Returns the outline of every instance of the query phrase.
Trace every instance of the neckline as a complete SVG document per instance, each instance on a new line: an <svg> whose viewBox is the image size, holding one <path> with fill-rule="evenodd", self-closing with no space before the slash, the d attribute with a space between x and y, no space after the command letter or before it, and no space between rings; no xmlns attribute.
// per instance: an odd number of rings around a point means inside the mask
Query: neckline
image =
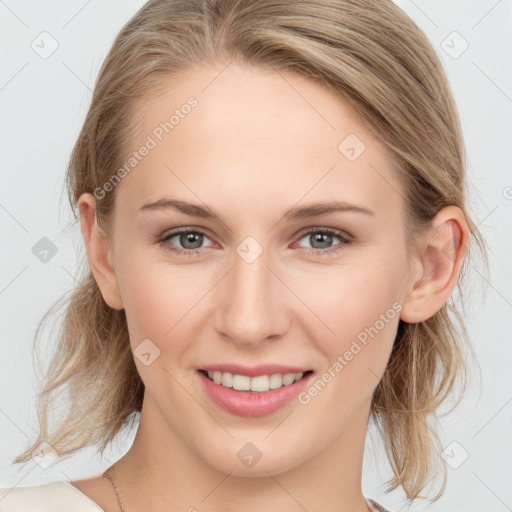
<svg viewBox="0 0 512 512"><path fill-rule="evenodd" d="M79 495L85 499L87 499L89 503L93 504L97 509L98 512L105 512L94 500L84 493L79 489L73 485L70 481L62 480L63 483L67 484L67 486L73 490Z"/></svg>

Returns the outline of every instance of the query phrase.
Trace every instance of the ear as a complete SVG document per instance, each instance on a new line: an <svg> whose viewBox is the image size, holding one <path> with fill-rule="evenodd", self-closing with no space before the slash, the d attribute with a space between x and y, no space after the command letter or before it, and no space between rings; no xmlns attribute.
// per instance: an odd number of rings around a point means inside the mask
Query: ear
<svg viewBox="0 0 512 512"><path fill-rule="evenodd" d="M437 214L432 223L432 227L427 234L418 241L418 253L415 257L416 269L412 277L409 292L403 302L400 318L406 323L417 323L428 319L441 309L448 299L456 284L467 249L468 241L468 227L462 210L455 206L449 206L444 208Z"/></svg>
<svg viewBox="0 0 512 512"><path fill-rule="evenodd" d="M85 242L88 262L95 279L100 289L105 302L114 309L120 310L124 308L117 279L112 262L112 254L105 235L97 223L96 212L96 201L93 195L89 193L85 193L80 196L78 203L82 234Z"/></svg>

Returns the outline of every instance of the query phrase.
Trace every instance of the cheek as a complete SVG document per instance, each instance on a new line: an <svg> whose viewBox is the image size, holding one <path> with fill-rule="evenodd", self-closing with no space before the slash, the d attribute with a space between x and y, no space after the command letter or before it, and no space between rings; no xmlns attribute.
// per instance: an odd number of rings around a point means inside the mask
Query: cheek
<svg viewBox="0 0 512 512"><path fill-rule="evenodd" d="M145 261L135 255L131 258L127 258L119 265L122 269L121 282L121 289L132 345L136 346L143 339L148 338L153 340L159 346L172 336L187 318L204 293L205 285L200 283L192 272L157 262L145 265L140 263Z"/></svg>
<svg viewBox="0 0 512 512"><path fill-rule="evenodd" d="M380 313L384 313L400 296L401 284L403 280L403 274L400 269L402 265L397 265L389 259L378 262L377 258L366 263L362 261L352 265L348 264L341 267L331 269L323 274L311 274L308 285L304 290L308 299L325 323L339 334L343 334L347 328L359 325L363 328L365 323L373 322L379 318Z"/></svg>
<svg viewBox="0 0 512 512"><path fill-rule="evenodd" d="M163 403L168 400L167 406L171 409L178 406L186 408L190 404L189 395L180 392L173 375L173 368L188 364L183 358L190 347L190 340L195 339L198 326L202 325L196 315L199 310L195 308L204 292L202 287L198 287L197 283L190 283L178 269L171 269L166 265L137 266L138 271L126 272L122 290L130 341L137 370L149 393L158 397ZM169 389L176 389L176 394L169 395Z"/></svg>
<svg viewBox="0 0 512 512"><path fill-rule="evenodd" d="M324 433L328 436L328 428L332 429L332 436L338 431L340 424L353 417L356 411L369 405L376 387L384 374L390 356L397 330L401 306L396 291L396 284L388 275L373 271L359 273L352 267L350 272L336 285L325 283L324 294L318 294L312 299L319 316L329 329L323 328L318 319L309 315L310 320L302 326L308 331L307 337L310 341L323 356L324 363L318 372L315 380L302 396L303 403L311 403L319 410L325 411Z"/></svg>
<svg viewBox="0 0 512 512"><path fill-rule="evenodd" d="M402 284L405 275L404 256L391 252L387 255L373 255L336 268L330 268L328 272L314 274L301 286L303 296L308 298L304 301L317 316L308 314L303 317L308 319L305 325L310 339L315 340L319 350L327 357L326 366L330 365L341 357L343 366L343 373L352 374L355 381L371 376L369 370L380 377L386 366L395 337L399 321ZM366 371L360 371L363 365Z"/></svg>

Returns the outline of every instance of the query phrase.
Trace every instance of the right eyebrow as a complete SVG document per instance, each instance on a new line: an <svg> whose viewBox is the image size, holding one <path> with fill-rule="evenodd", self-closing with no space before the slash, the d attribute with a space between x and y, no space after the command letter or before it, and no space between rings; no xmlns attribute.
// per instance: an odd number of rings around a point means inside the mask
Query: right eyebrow
<svg viewBox="0 0 512 512"><path fill-rule="evenodd" d="M169 198L163 198L156 201L144 204L138 211L147 211L149 210L154 211L172 209L191 216L195 216L204 218L221 219L221 217L213 208L178 200Z"/></svg>

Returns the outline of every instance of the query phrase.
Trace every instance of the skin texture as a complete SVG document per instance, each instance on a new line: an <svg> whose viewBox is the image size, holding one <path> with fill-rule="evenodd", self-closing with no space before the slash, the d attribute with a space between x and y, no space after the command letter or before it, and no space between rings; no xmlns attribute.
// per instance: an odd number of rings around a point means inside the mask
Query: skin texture
<svg viewBox="0 0 512 512"><path fill-rule="evenodd" d="M386 150L354 112L326 87L292 72L273 72L231 64L228 68L206 67L187 70L171 80L164 94L144 99L135 111L130 152L140 147L155 128L193 95L199 102L117 186L112 240L107 244L95 221L95 198L89 194L81 195L79 209L89 263L107 304L126 311L132 349L148 338L161 352L148 367L133 357L146 389L140 425L133 446L112 471L128 511L150 510L251 511L367 511L361 487L362 464L371 397L387 365L399 321L418 322L429 318L444 305L455 285L467 244L467 226L461 210L453 205L442 210L434 220L432 231L418 239L417 250L408 249L405 237L403 187ZM272 414L257 418L241 418L217 407L203 390L195 370L206 364L233 362L248 365L278 362L312 369L320 377L363 331L391 310L396 302L402 307L306 406L295 400ZM348 211L297 220L284 219L285 210L332 199L370 208L372 214ZM139 211L143 204L168 197L214 208L224 220L207 219L174 211ZM97 477L72 483L107 510L119 510L110 481ZM351 162L337 147L351 133L366 145L359 157ZM253 237L264 251L250 264L235 251L247 236ZM206 234L195 245L180 236L159 243L173 228L196 227ZM321 245L307 230L311 228L330 228L352 236L349 244L336 236ZM251 468L242 464L236 453L249 441L261 452L261 459ZM163 246L191 251L202 243L194 257L167 252ZM446 257L446 247L451 247L457 257Z"/></svg>

